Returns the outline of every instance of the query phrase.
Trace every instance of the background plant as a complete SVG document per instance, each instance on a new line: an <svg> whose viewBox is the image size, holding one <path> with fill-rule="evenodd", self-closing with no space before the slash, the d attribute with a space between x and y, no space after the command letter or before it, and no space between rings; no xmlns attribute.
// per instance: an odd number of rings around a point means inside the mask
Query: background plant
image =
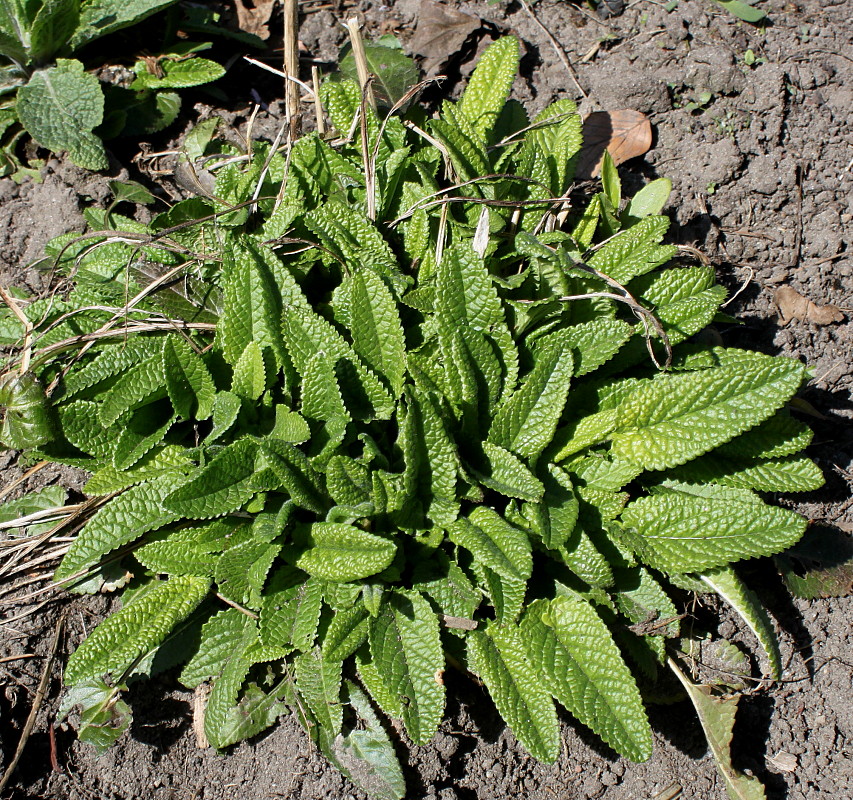
<svg viewBox="0 0 853 800"><path fill-rule="evenodd" d="M0 108L0 136L5 138L6 175L21 167L13 151L22 128L41 145L53 151L67 150L73 162L88 169L99 170L109 166L101 138L157 131L177 118L181 99L174 90L207 83L221 77L225 70L215 62L193 55L210 45L176 40L166 42L168 48L158 55L143 57L133 65L134 79L126 86L105 86L76 58L70 58L95 40L138 23L153 14L175 4L175 0L37 0L31 2L12 0L0 4L0 56L5 65L0 66L0 93L8 97ZM188 29L208 33L213 29L211 13L195 13L188 18Z"/></svg>
<svg viewBox="0 0 853 800"><path fill-rule="evenodd" d="M91 472L85 494L105 500L71 545L55 577L82 592L124 586L121 609L98 626L67 663L65 711L81 705L80 737L104 747L128 728L131 711L119 696L131 680L178 665L185 686L213 682L203 724L210 743L221 748L258 733L290 708L332 763L377 797L402 797L402 774L378 711L401 721L413 743L428 742L444 716L444 671L449 663L477 675L517 737L535 758L553 762L561 749L555 700L629 759L649 758L651 734L640 691L668 662L685 682L711 736L727 781L744 795L761 796L757 781L734 771L726 756L735 706L696 688L677 665L682 590L717 592L744 617L766 652L767 674L779 675L780 661L770 622L732 564L780 551L799 540L806 522L757 493L815 489L823 480L813 462L797 454L812 436L785 408L807 373L798 361L689 341L716 316L725 294L708 266L670 266L678 249L665 244L667 181L657 180L626 202L613 162L604 158L601 190L590 197L571 189L582 129L573 103L559 100L532 120L508 97L518 64L518 43L507 37L486 51L459 103L445 102L434 120L418 109L380 120L357 82L326 83L322 102L341 137L333 146L313 133L296 141L285 156L263 142L219 162L213 197L183 200L145 227L113 213L97 219L122 235L63 236L50 251L70 282L61 297L12 302L1 332L29 344L3 380L4 443Z"/></svg>

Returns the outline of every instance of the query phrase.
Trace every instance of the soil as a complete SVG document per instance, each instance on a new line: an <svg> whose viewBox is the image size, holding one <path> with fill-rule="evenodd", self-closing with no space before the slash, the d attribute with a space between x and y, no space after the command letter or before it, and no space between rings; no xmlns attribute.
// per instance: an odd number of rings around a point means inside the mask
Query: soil
<svg viewBox="0 0 853 800"><path fill-rule="evenodd" d="M853 419L851 359L853 348L851 225L853 221L853 134L849 125L853 96L853 23L846 0L767 0L760 4L774 22L762 29L742 23L711 0L681 0L673 9L651 0L632 2L622 14L605 20L584 6L541 0L532 10L573 64L583 97L551 42L522 4L463 2L454 7L483 21L443 70L449 77L427 100L457 92L477 53L493 38L508 31L520 36L526 51L514 93L533 113L561 96L579 100L583 110L632 108L649 114L656 134L653 150L621 168L629 192L656 176L672 178L673 239L704 251L733 297L726 310L741 321L714 331L725 343L799 358L812 366L814 377L801 395L817 436L810 452L826 473L827 487L806 497L778 498L822 526L853 534L850 492L853 475ZM192 729L193 694L178 689L171 673L129 691L135 719L131 732L99 759L64 726L56 727L53 767L49 732L60 696L60 664L111 605L108 596L72 599L54 593L21 602L36 583L4 598L0 631L0 745L5 766L13 755L61 613L67 626L36 727L6 794L16 798L207 800L231 798L363 798L362 794L329 767L295 722L286 718L274 730L223 755L198 748ZM564 716L562 756L552 767L531 760L500 721L481 689L457 675L449 679L448 717L428 747L402 747L411 799L482 800L516 797L534 800L635 800L681 796L693 800L723 800L727 795L695 717L686 703L651 708L656 744L654 758L640 766L622 760L569 718ZM751 579L777 622L787 667L782 682L748 692L741 702L733 750L735 764L764 780L768 797L789 800L853 797L853 596L808 601L791 598L771 563L757 564ZM107 175L91 175L55 157L45 165L42 183L0 181L0 282L40 289L45 276L30 266L51 236L83 228L82 207L108 201ZM305 54L320 64L334 64L345 33L338 21L358 10L370 36L394 31L408 48L426 11L418 0L363 1L355 10L305 5L299 30ZM269 106L257 119L254 133L272 138L280 123L274 86L241 61L232 67L238 92L227 109L187 106L185 125L216 112L243 132L254 100ZM781 315L774 299L779 288L790 287L819 306L832 304L841 309L828 324ZM717 634L755 646L736 620L721 612ZM26 487L59 481L79 486L79 477L64 470L43 470ZM4 485L20 475L21 468L9 455L0 457ZM181 186L160 174L166 195L180 195ZM159 139L147 150L167 149Z"/></svg>

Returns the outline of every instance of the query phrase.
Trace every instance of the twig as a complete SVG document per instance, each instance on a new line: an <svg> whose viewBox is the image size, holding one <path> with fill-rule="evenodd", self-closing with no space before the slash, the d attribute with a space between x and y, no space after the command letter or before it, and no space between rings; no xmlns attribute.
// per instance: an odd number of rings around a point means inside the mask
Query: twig
<svg viewBox="0 0 853 800"><path fill-rule="evenodd" d="M312 78L315 112L317 133L321 138L325 138L326 130L325 117L320 94L320 72L318 66L312 66Z"/></svg>
<svg viewBox="0 0 853 800"><path fill-rule="evenodd" d="M0 491L0 501L4 500L15 488L52 462L47 461L40 461L24 473L18 478L14 480Z"/></svg>
<svg viewBox="0 0 853 800"><path fill-rule="evenodd" d="M53 664L58 648L65 621L64 613L57 623L50 652L46 661L34 699L17 747L15 753L0 782L0 792L2 792L8 783L18 764L28 740L35 726L37 715L47 693Z"/></svg>
<svg viewBox="0 0 853 800"><path fill-rule="evenodd" d="M525 11L546 36L549 40L557 55L567 70L574 84L583 98L587 98L587 94L580 85L577 74L574 69L565 51L557 40L538 18L525 0L518 0Z"/></svg>
<svg viewBox="0 0 853 800"><path fill-rule="evenodd" d="M284 39L283 43L284 55L284 70L287 76L298 79L299 71L298 36L298 7L297 0L283 0L284 10ZM293 81L287 81L285 88L285 104L290 123L289 125L291 138L296 139L299 133L299 94L297 86Z"/></svg>
<svg viewBox="0 0 853 800"><path fill-rule="evenodd" d="M373 110L377 111L377 105L375 97L369 83L370 75L363 43L360 33L360 24L355 16L346 21L346 27L349 34L353 54L356 66L359 83L362 91L367 93L367 100Z"/></svg>

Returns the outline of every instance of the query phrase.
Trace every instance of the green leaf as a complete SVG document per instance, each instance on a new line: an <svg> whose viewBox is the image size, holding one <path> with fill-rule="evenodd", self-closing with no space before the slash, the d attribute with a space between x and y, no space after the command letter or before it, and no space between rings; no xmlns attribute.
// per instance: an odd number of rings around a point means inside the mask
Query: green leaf
<svg viewBox="0 0 853 800"><path fill-rule="evenodd" d="M258 445L249 439L244 438L222 448L206 466L174 491L164 501L165 507L177 515L193 519L213 518L240 508L254 493L253 480Z"/></svg>
<svg viewBox="0 0 853 800"><path fill-rule="evenodd" d="M710 483L765 492L798 492L813 491L824 485L825 480L822 470L810 459L804 456L762 461L737 461L728 459L715 452L693 461L675 470L673 474L679 479L687 482Z"/></svg>
<svg viewBox="0 0 853 800"><path fill-rule="evenodd" d="M223 252L222 282L224 306L217 329L217 337L222 347L223 353L230 364L235 365L249 343L254 341L261 349L270 348L279 366L283 361L283 346L280 330L281 309L276 301L279 297L271 270L264 252L247 238L233 239Z"/></svg>
<svg viewBox="0 0 853 800"><path fill-rule="evenodd" d="M780 680L782 671L782 661L778 642L771 620L759 599L741 580L731 567L724 566L697 576L709 586L736 611L753 632L764 650L769 663L771 677L775 680Z"/></svg>
<svg viewBox="0 0 853 800"><path fill-rule="evenodd" d="M65 717L74 706L81 706L80 724L77 730L78 739L93 746L99 754L104 752L118 740L130 727L133 719L131 710L127 703L120 698L120 692L126 689L125 685L109 685L101 678L94 678L81 681L70 687L58 714L60 719Z"/></svg>
<svg viewBox="0 0 853 800"><path fill-rule="evenodd" d="M70 43L71 50L76 50L89 41L141 21L157 11L175 3L178 0L88 0L81 4L80 23Z"/></svg>
<svg viewBox="0 0 853 800"><path fill-rule="evenodd" d="M767 18L765 12L742 0L716 0L717 3L730 13L739 19L751 23L758 23Z"/></svg>
<svg viewBox="0 0 853 800"><path fill-rule="evenodd" d="M302 452L291 444L270 438L260 440L262 454L285 490L296 505L321 514L326 510L329 504L324 492L321 478L308 459Z"/></svg>
<svg viewBox="0 0 853 800"><path fill-rule="evenodd" d="M322 659L319 647L297 657L294 661L297 687L300 695L307 703L312 714L323 729L323 736L332 739L341 732L343 721L343 708L340 699L342 676L342 663Z"/></svg>
<svg viewBox="0 0 853 800"><path fill-rule="evenodd" d="M267 373L262 350L255 341L250 341L234 366L231 392L236 395L252 403L259 399L267 387Z"/></svg>
<svg viewBox="0 0 853 800"><path fill-rule="evenodd" d="M176 415L172 412L167 403L155 403L143 407L131 413L127 419L113 451L113 464L119 471L133 467L149 452L155 447L160 444L176 420Z"/></svg>
<svg viewBox="0 0 853 800"><path fill-rule="evenodd" d="M492 130L509 96L518 68L520 47L517 38L505 35L489 46L481 56L471 76L459 102L459 106L479 135L483 138Z"/></svg>
<svg viewBox="0 0 853 800"><path fill-rule="evenodd" d="M30 60L35 63L47 61L64 46L78 25L80 10L80 0L44 0L34 18L29 33L30 40L29 51Z"/></svg>
<svg viewBox="0 0 853 800"><path fill-rule="evenodd" d="M363 43L368 70L376 78L372 86L378 101L389 108L400 100L419 79L419 70L414 61L403 53L401 49L389 47L379 44ZM352 80L359 80L353 53L350 49L340 60L338 68L343 75Z"/></svg>
<svg viewBox="0 0 853 800"><path fill-rule="evenodd" d="M806 521L794 512L765 504L756 496L741 490L721 488L712 495L696 496L674 492L639 498L627 506L622 515L622 522L636 531L631 540L641 551L644 561L653 567L673 573L701 571L751 557L778 553L798 541L806 529Z"/></svg>
<svg viewBox="0 0 853 800"><path fill-rule="evenodd" d="M471 513L470 517L458 519L448 527L448 534L451 541L471 552L475 559L499 574L510 579L522 580L530 577L532 566L530 543L524 532L507 522L491 509L481 505Z"/></svg>
<svg viewBox="0 0 853 800"><path fill-rule="evenodd" d="M396 545L391 541L347 524L317 522L304 529L306 549L296 560L296 566L315 577L334 582L347 582L365 578L380 572L390 565L396 553Z"/></svg>
<svg viewBox="0 0 853 800"><path fill-rule="evenodd" d="M525 143L522 158L531 159L530 176L543 180L553 197L562 196L572 183L578 154L582 145L582 128L581 117L574 102L566 98L552 103L535 117L533 127L525 136ZM597 223L600 201L594 198L585 213L587 229L592 229L588 235L575 228L574 237L582 247L589 245ZM541 214L529 212L531 219L541 218ZM544 196L538 193L538 187L532 190L533 196Z"/></svg>
<svg viewBox="0 0 853 800"><path fill-rule="evenodd" d="M136 597L126 606L100 623L68 660L64 676L66 682L70 684L127 669L135 659L161 642L178 622L185 618L195 609L208 593L211 582L200 577L179 576L158 584Z"/></svg>
<svg viewBox="0 0 853 800"><path fill-rule="evenodd" d="M0 378L0 407L3 417L0 433L0 442L9 448L27 449L47 444L55 438L54 421L43 388L35 376L30 373L21 374L17 372L9 371Z"/></svg>
<svg viewBox="0 0 853 800"><path fill-rule="evenodd" d="M506 624L500 626L490 625L486 632L474 631L467 638L468 666L483 680L499 712L520 742L535 759L552 764L560 753L560 736L559 725L552 700L542 684L541 678L529 661L518 626Z"/></svg>
<svg viewBox="0 0 853 800"><path fill-rule="evenodd" d="M591 605L581 598L564 596L550 601L538 600L529 608L521 624L521 631L532 665L544 678L547 688L555 698L581 722L589 727L621 754L635 761L644 761L652 756L652 733L637 686L616 645L610 631Z"/></svg>
<svg viewBox="0 0 853 800"><path fill-rule="evenodd" d="M602 186L605 197L615 211L618 212L621 205L622 194L621 189L621 182L616 167L608 150L605 150L601 164L601 176Z"/></svg>
<svg viewBox="0 0 853 800"><path fill-rule="evenodd" d="M437 273L437 312L452 328L468 324L476 330L486 332L496 326L504 323L504 313L491 277L483 263L469 247L455 246L445 251Z"/></svg>
<svg viewBox="0 0 853 800"><path fill-rule="evenodd" d="M112 180L108 182L109 190L113 193L113 206L125 202L137 205L137 204L148 205L155 202L156 198L145 186L138 182L130 180Z"/></svg>
<svg viewBox="0 0 853 800"><path fill-rule="evenodd" d="M506 496L534 502L540 500L544 492L543 484L516 455L501 447L488 441L483 441L483 451L488 463L487 474L476 473L477 477L483 485L496 491Z"/></svg>
<svg viewBox="0 0 853 800"><path fill-rule="evenodd" d="M439 633L438 621L428 602L417 592L395 591L382 607L378 616L371 620L369 630L370 651L380 678L389 693L396 697L402 708L402 715L408 734L416 744L425 744L432 738L443 716L445 692L443 681L444 659Z"/></svg>
<svg viewBox="0 0 853 800"><path fill-rule="evenodd" d="M185 449L176 445L165 445L156 447L148 452L130 468L121 470L110 464L95 472L84 486L83 491L90 496L104 495L121 491L137 484L153 480L171 473L175 475L176 482L190 470L192 466Z"/></svg>
<svg viewBox="0 0 853 800"><path fill-rule="evenodd" d="M214 577L220 593L229 600L243 606L258 609L262 606L261 590L273 561L281 549L281 543L271 543L261 538L254 538L237 543L227 549L217 560Z"/></svg>
<svg viewBox="0 0 853 800"><path fill-rule="evenodd" d="M209 418L213 410L215 395L215 387L209 371L200 355L192 349L188 343L180 337L170 336L165 339L163 351L163 373L169 398L176 413L185 420L204 420Z"/></svg>
<svg viewBox="0 0 853 800"><path fill-rule="evenodd" d="M803 366L795 361L778 358L760 357L743 364L662 377L637 389L617 410L619 427L612 441L612 452L648 469L661 469L679 465L714 448L766 419L793 395L803 379Z"/></svg>
<svg viewBox="0 0 853 800"><path fill-rule="evenodd" d="M729 796L731 800L766 800L764 788L758 778L740 772L733 767L731 757L731 746L737 706L742 696L736 695L727 698L715 697L709 686L694 684L681 670L671 658L668 664L684 687L699 717L700 722Z"/></svg>
<svg viewBox="0 0 853 800"><path fill-rule="evenodd" d="M67 150L72 161L81 167L92 170L105 170L109 163L101 140L91 131L103 121L104 98L98 79L85 71L82 63L72 59L58 59L55 66L36 71L27 83L17 91L17 113L25 129L45 148L55 151Z"/></svg>
<svg viewBox="0 0 853 800"><path fill-rule="evenodd" d="M184 667L179 678L182 684L190 688L195 688L205 681L220 675L229 659L236 650L240 651L257 638L257 629L250 617L235 608L228 608L220 611L209 619L202 627L200 644L197 651Z"/></svg>
<svg viewBox="0 0 853 800"><path fill-rule="evenodd" d="M166 396L167 392L163 371L162 357L155 356L137 364L135 368L123 374L105 394L99 412L99 419L104 427L109 427L128 411L134 410Z"/></svg>
<svg viewBox="0 0 853 800"><path fill-rule="evenodd" d="M350 316L350 329L352 333L354 349L375 372L387 379L394 397L398 397L402 391L406 365L405 338L394 298L382 279L372 270L363 269L353 272L348 281Z"/></svg>
<svg viewBox="0 0 853 800"><path fill-rule="evenodd" d="M113 499L96 513L75 538L54 575L54 580L61 580L97 563L102 556L136 539L143 534L176 520L180 516L164 506L164 499L174 489L177 478L171 475L156 481L135 486Z"/></svg>
<svg viewBox="0 0 853 800"><path fill-rule="evenodd" d="M392 743L372 708L366 694L355 684L344 680L340 701L349 704L356 715L356 722L345 727L344 733L325 746L321 743L324 754L357 786L369 796L384 800L402 800L405 794L405 782Z"/></svg>
<svg viewBox="0 0 853 800"><path fill-rule="evenodd" d="M195 57L179 60L166 57L157 58L157 64L162 74L158 75L150 71L147 62L143 60L137 61L133 68L136 78L129 88L135 91L146 89L178 89L190 87L212 82L225 75L225 69L220 64L203 58Z"/></svg>
<svg viewBox="0 0 853 800"><path fill-rule="evenodd" d="M282 567L273 574L264 592L260 618L260 638L263 644L289 646L303 652L312 650L320 617L323 591L323 584L289 567Z"/></svg>
<svg viewBox="0 0 853 800"><path fill-rule="evenodd" d="M589 259L588 265L603 273L622 285L632 278L642 275L669 261L677 251L674 246L662 246L658 244L668 229L670 222L667 217L651 216L643 219L634 225L610 239Z"/></svg>
<svg viewBox="0 0 853 800"><path fill-rule="evenodd" d="M323 638L323 658L333 662L342 662L357 651L367 639L368 635L369 615L363 605L356 605L351 608L338 611L332 619Z"/></svg>
<svg viewBox="0 0 853 800"><path fill-rule="evenodd" d="M498 409L489 434L489 440L524 457L534 458L551 442L568 396L573 367L573 360L570 349L563 337L555 336L538 351L534 366L519 388L504 401Z"/></svg>
<svg viewBox="0 0 853 800"><path fill-rule="evenodd" d="M666 204L672 191L672 182L667 178L657 178L646 185L630 200L622 215L623 225L630 227L642 218L659 215Z"/></svg>

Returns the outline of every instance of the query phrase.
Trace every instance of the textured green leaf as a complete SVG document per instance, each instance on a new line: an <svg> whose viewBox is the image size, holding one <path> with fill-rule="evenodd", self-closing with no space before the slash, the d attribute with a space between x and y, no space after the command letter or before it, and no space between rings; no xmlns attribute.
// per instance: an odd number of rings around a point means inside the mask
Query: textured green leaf
<svg viewBox="0 0 853 800"><path fill-rule="evenodd" d="M504 323L504 313L491 277L483 263L470 248L459 245L446 249L437 273L436 311L448 322L449 327L468 325L478 331L485 332Z"/></svg>
<svg viewBox="0 0 853 800"><path fill-rule="evenodd" d="M118 376L161 352L163 346L159 338L138 335L128 339L126 342L106 344L96 358L80 367L73 369L65 377L61 385L64 391L63 398L72 397L111 378Z"/></svg>
<svg viewBox="0 0 853 800"><path fill-rule="evenodd" d="M613 439L612 452L648 469L660 469L679 465L725 442L767 418L790 398L800 385L803 377L803 366L796 361L779 358L763 357L748 363L662 377L640 388L618 407L619 428Z"/></svg>
<svg viewBox="0 0 853 800"><path fill-rule="evenodd" d="M483 444L483 451L488 463L488 475L476 473L478 478L483 485L496 491L506 496L534 502L540 500L544 492L544 487L542 483L517 456L504 448L485 440Z"/></svg>
<svg viewBox="0 0 853 800"><path fill-rule="evenodd" d="M100 407L99 418L104 427L112 426L125 412L135 409L166 396L166 389L161 358L155 356L136 365L134 369L127 372L118 380L106 394Z"/></svg>
<svg viewBox="0 0 853 800"><path fill-rule="evenodd" d="M277 305L278 293L273 275L264 252L247 239L232 239L223 252L223 272L222 281L224 306L217 329L217 335L226 358L232 365L236 364L250 342L254 342L262 349L269 348L280 366L283 359L283 344L281 339L280 324L281 309Z"/></svg>
<svg viewBox="0 0 853 800"><path fill-rule="evenodd" d="M517 39L511 36L504 36L487 48L480 58L459 101L460 108L470 121L475 130L484 138L493 128L508 99L518 68L520 47Z"/></svg>
<svg viewBox="0 0 853 800"><path fill-rule="evenodd" d="M432 738L443 716L445 692L442 676L444 669L444 656L441 645L437 618L428 603L419 593L396 591L383 606L379 615L371 620L369 631L370 651L380 677L388 692L396 697L402 708L402 717L409 735L416 744L425 744Z"/></svg>
<svg viewBox="0 0 853 800"><path fill-rule="evenodd" d="M613 357L633 333L633 328L626 322L614 319L600 318L566 328L563 333L564 339L571 348L576 362L574 374L579 377L593 371Z"/></svg>
<svg viewBox="0 0 853 800"><path fill-rule="evenodd" d="M322 750L338 768L369 796L384 800L402 800L405 794L405 783L392 743L372 708L366 694L354 683L345 680L342 691L342 702L349 704L356 714L356 721Z"/></svg>
<svg viewBox="0 0 853 800"><path fill-rule="evenodd" d="M144 533L158 528L181 517L163 505L164 498L174 489L177 479L173 476L168 476L160 480L135 486L113 499L96 513L75 538L62 562L53 575L55 580L61 580L97 563L101 557L115 549L135 540Z"/></svg>
<svg viewBox="0 0 853 800"><path fill-rule="evenodd" d="M412 587L416 590L429 596L435 603L443 614L471 620L482 599L482 593L474 587L464 571L441 550L437 550L426 559L417 561L414 571Z"/></svg>
<svg viewBox="0 0 853 800"><path fill-rule="evenodd" d="M163 477L168 473L174 473L176 484L181 476L185 476L192 466L184 448L169 444L161 447L157 447L147 453L130 468L120 470L111 465L98 470L86 483L82 490L89 496L121 491L137 484Z"/></svg>
<svg viewBox="0 0 853 800"><path fill-rule="evenodd" d="M643 626L657 626L651 628L651 632L659 637L673 638L679 636L680 630L678 610L662 586L649 571L642 567L617 570L615 585L616 591L611 593L620 612L633 623ZM661 639L661 652L663 652L663 643Z"/></svg>
<svg viewBox="0 0 853 800"><path fill-rule="evenodd" d="M72 50L76 50L87 42L139 22L159 10L175 3L178 0L116 0L89 0L81 5L80 23L70 43Z"/></svg>
<svg viewBox="0 0 853 800"><path fill-rule="evenodd" d="M352 333L354 349L375 372L387 379L394 396L398 397L402 390L405 371L405 340L395 300L383 281L376 273L368 269L354 271L349 280L350 329Z"/></svg>
<svg viewBox="0 0 853 800"><path fill-rule="evenodd" d="M99 420L99 405L91 400L77 400L60 407L59 414L63 435L76 448L98 459L107 459L111 460L121 428L119 425L104 427Z"/></svg>
<svg viewBox="0 0 853 800"><path fill-rule="evenodd" d="M668 229L670 222L666 216L650 216L641 220L630 228L616 235L595 252L588 262L590 266L622 284L633 278L646 273L672 259L677 251L674 246L662 246L658 244Z"/></svg>
<svg viewBox="0 0 853 800"><path fill-rule="evenodd" d="M369 615L363 605L356 605L351 608L338 611L332 619L323 638L323 658L333 662L342 662L354 653L367 639L368 635Z"/></svg>
<svg viewBox="0 0 853 800"><path fill-rule="evenodd" d="M510 579L521 580L528 578L532 567L530 544L525 533L507 522L491 509L481 506L474 510L468 518L460 518L448 527L448 534L451 541L471 552L476 560L498 573Z"/></svg>
<svg viewBox="0 0 853 800"><path fill-rule="evenodd" d="M260 618L260 638L263 644L289 646L306 653L312 649L319 621L323 591L322 583L314 579L307 579L307 575L289 567L282 567L273 574L264 592Z"/></svg>
<svg viewBox="0 0 853 800"><path fill-rule="evenodd" d="M104 752L112 745L130 728L133 717L130 707L120 696L120 692L127 688L124 684L110 685L100 677L79 682L69 688L58 713L58 719L64 718L74 706L81 706L80 723L77 731L78 739L93 746L99 754Z"/></svg>
<svg viewBox="0 0 853 800"><path fill-rule="evenodd" d="M651 757L652 749L651 729L636 684L617 647L610 631L591 605L581 598L564 596L550 601L539 600L530 607L522 622L521 631L532 665L543 677L548 689L555 698L581 722L589 727L623 755L635 761L644 761Z"/></svg>
<svg viewBox="0 0 853 800"><path fill-rule="evenodd" d="M232 393L250 402L254 402L259 399L267 387L267 372L264 361L263 352L258 344L254 341L250 341L234 366L233 376L231 388Z"/></svg>
<svg viewBox="0 0 853 800"><path fill-rule="evenodd" d="M727 698L715 697L708 686L694 684L670 658L669 665L682 684L697 712L702 727L729 796L733 800L766 800L764 788L759 779L754 776L741 773L733 767L731 757L731 746L737 708L741 695L736 695Z"/></svg>
<svg viewBox="0 0 853 800"><path fill-rule="evenodd" d="M195 419L202 420L208 419L212 412L215 394L215 387L209 371L200 355L194 351L186 341L176 336L171 336L164 339L163 358L163 373L169 398L176 413L185 420Z"/></svg>
<svg viewBox="0 0 853 800"><path fill-rule="evenodd" d="M104 98L98 79L93 75L85 72L82 62L71 59L58 59L55 66L36 71L25 85L19 88L17 95L17 112L23 126L42 146L54 151L67 150L72 161L85 169L100 170L108 168L108 160L101 140L91 131L103 121Z"/></svg>
<svg viewBox="0 0 853 800"><path fill-rule="evenodd" d="M324 660L318 647L299 656L294 661L297 687L300 694L307 704L313 716L324 730L322 735L333 738L341 732L343 720L343 709L340 698L342 675L342 663Z"/></svg>
<svg viewBox="0 0 853 800"><path fill-rule="evenodd" d="M50 411L44 391L38 380L30 373L20 374L12 371L5 373L0 381L0 408L3 412L2 427L0 427L0 441L9 448L28 449L49 443L55 438L54 420Z"/></svg>
<svg viewBox="0 0 853 800"><path fill-rule="evenodd" d="M490 173L488 158L483 139L462 111L453 103L445 100L441 110L441 118L430 120L430 129L434 137L443 145L443 149L448 154L451 168L454 176L458 181L476 181L480 176ZM484 185L488 193L495 193L488 186ZM481 192L472 187L475 196Z"/></svg>
<svg viewBox="0 0 853 800"><path fill-rule="evenodd" d="M320 476L303 453L291 444L271 438L267 438L260 441L261 450L270 467L294 503L299 506L318 513L323 513L328 507Z"/></svg>
<svg viewBox="0 0 853 800"><path fill-rule="evenodd" d="M178 515L194 519L213 518L237 509L245 503L254 493L253 480L258 445L249 439L240 439L219 451L207 465L168 496L164 503L165 507Z"/></svg>
<svg viewBox="0 0 853 800"><path fill-rule="evenodd" d="M176 415L172 412L167 402L155 403L138 409L130 414L117 440L113 454L113 464L119 470L129 469L138 463L145 455L162 442L176 420Z"/></svg>
<svg viewBox="0 0 853 800"><path fill-rule="evenodd" d="M695 496L679 493L668 493L639 498L627 506L622 515L622 522L637 531L631 542L641 549L643 560L652 566L673 573L701 571L751 557L778 553L798 541L806 529L806 521L794 512L765 504L758 498L750 493L734 489L720 489L715 496Z"/></svg>
<svg viewBox="0 0 853 800"><path fill-rule="evenodd" d="M622 215L623 224L630 226L642 218L660 214L669 198L672 190L672 182L667 178L657 178L644 186L629 202Z"/></svg>
<svg viewBox="0 0 853 800"><path fill-rule="evenodd" d="M752 458L757 459L775 459L795 454L809 445L813 437L813 431L802 423L794 419L785 411L780 411L759 425L747 431L738 437L722 445L717 449L716 454L734 459Z"/></svg>
<svg viewBox="0 0 853 800"><path fill-rule="evenodd" d="M515 735L533 757L551 764L557 759L560 749L559 725L553 703L542 683L541 678L529 661L520 631L516 625L491 625L486 632L475 631L467 637L468 666L483 680L498 710Z"/></svg>
<svg viewBox="0 0 853 800"><path fill-rule="evenodd" d="M555 549L566 543L575 528L579 510L578 501L573 489L571 480L565 472L555 465L548 465L548 474L544 478L545 492L539 504L528 504L524 506L524 514L533 523L545 546L550 549Z"/></svg>
<svg viewBox="0 0 853 800"><path fill-rule="evenodd" d="M690 462L674 471L673 475L679 479L688 482L714 483L738 488L751 489L764 492L796 492L813 491L823 486L825 481L822 470L809 458L802 456L796 456L780 459L769 459L765 461L745 461L729 459L719 455L717 451Z"/></svg>
<svg viewBox="0 0 853 800"><path fill-rule="evenodd" d="M574 177L576 160L582 144L582 129L581 118L573 101L564 98L549 105L533 119L533 129L525 135L525 150L530 152L534 160L530 168L530 174L537 177L541 175L552 196L562 196L569 187ZM576 231L575 238L581 245L588 245L592 240L580 241L585 238ZM594 201L588 208L593 209L595 205Z"/></svg>
<svg viewBox="0 0 853 800"><path fill-rule="evenodd" d="M101 622L69 659L65 671L65 681L70 684L127 668L135 659L162 641L177 623L189 615L209 592L209 580L197 577L179 576L156 585L147 592L142 593L122 609Z"/></svg>
<svg viewBox="0 0 853 800"><path fill-rule="evenodd" d="M220 594L239 605L257 609L262 605L261 590L273 561L281 549L281 544L268 542L262 539L254 538L230 546L217 560L214 577Z"/></svg>
<svg viewBox="0 0 853 800"><path fill-rule="evenodd" d="M235 423L242 405L239 397L226 391L216 393L213 403L211 413L213 426L206 442L212 443L229 431Z"/></svg>
<svg viewBox="0 0 853 800"><path fill-rule="evenodd" d="M709 586L736 611L753 632L764 650L769 663L771 677L776 680L780 679L782 671L782 661L777 638L771 620L759 599L741 580L731 567L725 566L699 575L700 579Z"/></svg>
<svg viewBox="0 0 853 800"><path fill-rule="evenodd" d="M572 375L573 363L571 351L562 337L557 337L539 351L533 368L516 391L506 399L498 409L492 426L489 432L489 440L524 457L536 457L551 442L567 398Z"/></svg>
<svg viewBox="0 0 853 800"><path fill-rule="evenodd" d="M222 748L253 735L268 727L286 710L279 698L286 694L288 678L284 678L267 693L255 685L248 685L240 699L241 690L252 667L256 664L280 660L289 652L281 647L266 647L253 643L245 647L238 647L231 651L222 670L211 691L205 712L204 731L213 747Z"/></svg>
<svg viewBox="0 0 853 800"><path fill-rule="evenodd" d="M214 81L226 74L224 67L216 62L198 57L192 57L180 60L168 58L160 58L157 62L161 75L155 74L149 70L147 62L140 60L132 67L137 76L130 88L135 91L147 89L178 89L196 86Z"/></svg>
<svg viewBox="0 0 853 800"><path fill-rule="evenodd" d="M307 549L296 559L296 566L315 577L334 582L347 582L368 577L382 571L392 563L396 552L396 546L393 542L350 525L320 522L311 524L305 531Z"/></svg>
<svg viewBox="0 0 853 800"><path fill-rule="evenodd" d="M79 0L44 0L34 17L29 33L29 55L31 61L37 63L46 61L63 47L77 27L79 20L80 5Z"/></svg>
<svg viewBox="0 0 853 800"><path fill-rule="evenodd" d="M520 579L508 578L485 566L479 565L475 562L473 568L481 575L480 582L485 589L495 611L495 618L498 623L514 623L521 613L526 595L527 581Z"/></svg>
<svg viewBox="0 0 853 800"><path fill-rule="evenodd" d="M249 644L257 639L257 629L251 618L234 608L226 608L211 617L202 627L201 640L197 651L183 669L180 675L181 684L193 689L203 682L219 675L230 657L237 651L241 651Z"/></svg>
<svg viewBox="0 0 853 800"><path fill-rule="evenodd" d="M216 549L201 543L195 537L185 536L180 532L160 541L154 541L139 548L134 554L137 560L153 572L157 574L182 575L192 575L212 578L216 572L217 560L215 555Z"/></svg>

